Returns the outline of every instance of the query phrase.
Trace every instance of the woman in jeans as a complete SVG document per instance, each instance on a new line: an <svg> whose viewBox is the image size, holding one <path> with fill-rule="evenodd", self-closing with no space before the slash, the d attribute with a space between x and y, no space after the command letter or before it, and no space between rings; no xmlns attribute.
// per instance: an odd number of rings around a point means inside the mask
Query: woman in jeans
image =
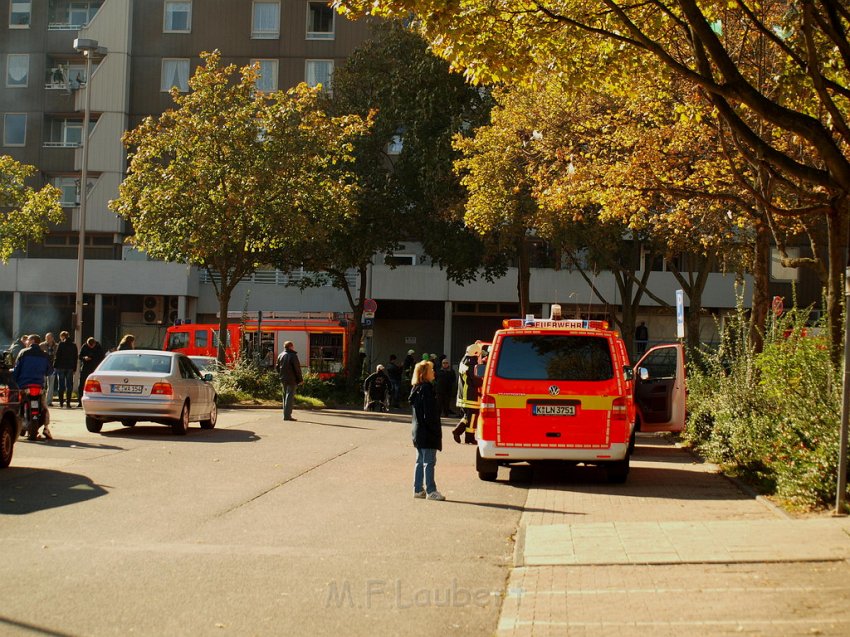
<svg viewBox="0 0 850 637"><path fill-rule="evenodd" d="M63 330L60 334L60 341L56 349L54 368L58 376L59 389L58 390L60 407L64 407L66 402L68 407L71 408L71 398L73 387L73 377L76 370L78 355L77 347L70 339L69 332Z"/></svg>
<svg viewBox="0 0 850 637"><path fill-rule="evenodd" d="M446 498L437 490L434 476L437 452L442 449L442 434L439 410L437 405L433 386L434 374L433 366L425 353L422 361L415 366L411 380L412 386L409 401L412 408L412 440L417 452L414 476L414 498L442 501Z"/></svg>

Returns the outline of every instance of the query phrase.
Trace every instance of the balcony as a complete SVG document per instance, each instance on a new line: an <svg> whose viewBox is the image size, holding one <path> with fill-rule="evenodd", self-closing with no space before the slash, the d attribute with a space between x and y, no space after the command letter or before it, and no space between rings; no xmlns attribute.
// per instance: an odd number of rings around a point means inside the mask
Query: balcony
<svg viewBox="0 0 850 637"><path fill-rule="evenodd" d="M103 0L84 1L52 0L49 5L48 12L48 30L55 31L76 31L88 25L103 4Z"/></svg>

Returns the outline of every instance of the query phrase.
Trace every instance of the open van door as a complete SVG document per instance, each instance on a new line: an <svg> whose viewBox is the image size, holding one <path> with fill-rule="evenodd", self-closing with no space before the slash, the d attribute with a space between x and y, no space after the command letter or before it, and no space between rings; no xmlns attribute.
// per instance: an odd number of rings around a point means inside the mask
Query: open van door
<svg viewBox="0 0 850 637"><path fill-rule="evenodd" d="M653 347L638 361L636 367L634 396L637 412L639 430L645 432L670 431L680 431L684 429L686 408L686 391L684 349L682 344L672 344Z"/></svg>

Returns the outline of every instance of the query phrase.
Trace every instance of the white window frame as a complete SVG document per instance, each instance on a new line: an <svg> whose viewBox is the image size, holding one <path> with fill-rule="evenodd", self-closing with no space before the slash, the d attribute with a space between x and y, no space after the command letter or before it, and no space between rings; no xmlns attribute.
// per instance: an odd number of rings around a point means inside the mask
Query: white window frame
<svg viewBox="0 0 850 637"><path fill-rule="evenodd" d="M52 185L60 190L60 204L64 207L74 207L79 205L79 178L68 176L62 176L60 177L54 177L51 181ZM74 193L70 200L66 198L66 194Z"/></svg>
<svg viewBox="0 0 850 637"><path fill-rule="evenodd" d="M313 81L318 78L311 78L311 67L320 63L325 64L329 64L330 67L329 80L327 84L322 83L322 90L328 94L332 94L332 83L334 68L334 60L330 59L305 59L305 81L311 88L322 82Z"/></svg>
<svg viewBox="0 0 850 637"><path fill-rule="evenodd" d="M192 12L193 8L191 0L165 0L163 7L163 33L191 33L192 25ZM169 22L169 16L173 17L175 12L169 12L169 7L177 4L188 5L187 25L185 29L176 29Z"/></svg>
<svg viewBox="0 0 850 637"><path fill-rule="evenodd" d="M260 64L259 75L255 84L256 90L266 93L270 93L278 90L279 66L279 59L256 58L251 60L252 64L256 63ZM270 67L268 70L263 70L266 65Z"/></svg>
<svg viewBox="0 0 850 637"><path fill-rule="evenodd" d="M161 69L160 92L169 92L173 86L176 86L180 92L188 92L189 88L188 82L191 72L191 64L189 58L163 58L161 64ZM186 75L185 90L183 85L170 83L166 74L166 65L169 63L185 63L186 70L185 77ZM176 69L178 76L178 81L181 76L179 65Z"/></svg>
<svg viewBox="0 0 850 637"><path fill-rule="evenodd" d="M306 40L331 40L335 39L336 14L334 10L326 5L328 4L324 2L314 2L312 1L307 3L307 14L306 18L307 22L306 27ZM331 12L331 26L330 31L311 31L311 24L312 10L314 5L319 5L325 8L329 8Z"/></svg>
<svg viewBox="0 0 850 637"><path fill-rule="evenodd" d="M281 4L279 1L259 0L252 1L251 24L251 39L278 39L280 36L281 10ZM273 29L269 28L259 29L256 25L256 10L259 5L276 5L277 9L276 24Z"/></svg>
<svg viewBox="0 0 850 637"><path fill-rule="evenodd" d="M26 145L27 121L28 118L26 113L4 113L3 122L3 146L8 147L23 147ZM19 116L23 117L24 127L24 132L23 141L20 143L10 143L7 136L8 128L8 118L13 116Z"/></svg>
<svg viewBox="0 0 850 637"><path fill-rule="evenodd" d="M12 89L23 88L27 88L29 83L29 78L30 58L29 54L16 54L10 53L7 57L5 86ZM23 83L15 83L12 78L12 61L16 59L25 59L26 63L25 62L26 69Z"/></svg>
<svg viewBox="0 0 850 637"><path fill-rule="evenodd" d="M29 29L31 24L32 16L32 4L31 0L11 0L10 4L8 25L10 29ZM16 5L26 5L27 9L25 11L19 8L18 14L27 16L27 20L26 23L14 23L13 18L16 13L14 9Z"/></svg>

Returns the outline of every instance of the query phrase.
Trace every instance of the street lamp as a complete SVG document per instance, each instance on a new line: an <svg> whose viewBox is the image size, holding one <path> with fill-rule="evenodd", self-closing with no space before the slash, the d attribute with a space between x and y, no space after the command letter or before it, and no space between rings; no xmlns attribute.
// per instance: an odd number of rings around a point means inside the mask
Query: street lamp
<svg viewBox="0 0 850 637"><path fill-rule="evenodd" d="M105 55L106 51L105 47L100 47L96 40L83 38L76 38L73 45L76 51L83 54L86 60L86 82L85 86L83 131L81 136L82 148L81 183L79 221L79 235L74 323L74 334L75 342L79 348L82 343L83 299L83 291L85 255L87 191L88 156L89 152L89 125L90 113L92 58L95 54Z"/></svg>

